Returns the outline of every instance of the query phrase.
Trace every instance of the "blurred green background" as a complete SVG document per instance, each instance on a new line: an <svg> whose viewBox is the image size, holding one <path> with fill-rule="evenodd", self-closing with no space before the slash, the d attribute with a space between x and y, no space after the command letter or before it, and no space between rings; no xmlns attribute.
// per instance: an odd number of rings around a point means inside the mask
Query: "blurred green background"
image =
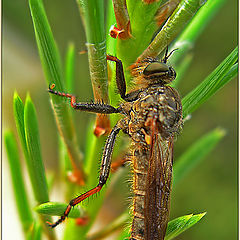
<svg viewBox="0 0 240 240"><path fill-rule="evenodd" d="M234 79L221 90L198 110L194 113L190 121L185 122L183 133L179 136L175 149L175 159L197 139L217 126L222 126L228 133L214 151L184 179L180 183L172 194L171 213L171 219L187 214L193 213L208 212L202 221L182 235L177 239L216 239L220 240L231 239L237 239L237 136L237 79ZM58 165L57 158L57 130L50 105L46 86L36 46L33 28L27 1L19 0L11 1L3 0L3 47L2 66L3 72L2 76L3 124L3 129L8 128L15 129L12 106L13 91L16 89L22 99L25 99L26 93L29 92L36 107L38 116L43 157L46 169L55 170ZM189 69L179 87L180 96L184 96L202 81L237 45L237 1L228 0L224 6L217 15L210 23L198 40L193 51L194 55L193 61ZM90 101L93 97L89 76L87 55L78 54L81 50L85 50L85 37L76 1L51 0L44 3L48 18L56 41L58 45L63 59L69 42L73 42L76 47L76 75L75 93L83 101ZM15 207L10 205L15 203L9 201L11 197L11 184L8 177L6 159L3 159L3 223L4 239L12 239L5 227L15 219L18 220L17 216L13 216ZM117 215L121 210L121 206L128 203L126 199L129 185L123 180L111 194L107 203L109 208L104 208L106 220L107 213L111 216ZM79 112L74 115L77 128L80 149L84 149L85 132L88 119L94 117L94 115Z"/></svg>

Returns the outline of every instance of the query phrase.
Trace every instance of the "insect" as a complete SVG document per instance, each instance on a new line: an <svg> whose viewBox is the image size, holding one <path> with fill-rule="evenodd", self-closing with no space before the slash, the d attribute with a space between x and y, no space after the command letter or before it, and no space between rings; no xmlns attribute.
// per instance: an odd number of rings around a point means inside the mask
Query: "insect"
<svg viewBox="0 0 240 240"><path fill-rule="evenodd" d="M53 94L71 99L71 106L75 109L83 111L106 114L120 113L124 116L112 129L106 141L105 147L102 155L101 168L98 185L87 192L71 200L63 215L54 223L49 225L53 228L65 220L72 208L79 203L90 196L100 191L108 179L111 163L111 158L116 138L120 130L129 135L132 141L131 146L131 159L133 171L133 216L130 239L142 240L147 240L154 239L163 240L166 232L169 214L172 171L174 137L181 127L182 123L182 107L180 98L178 92L172 87L167 85L175 79L176 74L173 68L167 65L167 60L172 52L168 56L166 51L164 58L160 61L150 58L137 62L132 69L133 79L136 87L128 93L126 93L126 86L122 62L118 58L108 55L107 60L116 62L116 77L117 87L121 97L124 101L118 108L102 103L84 103L76 102L75 96L54 90L55 85L51 84L48 91Z"/></svg>

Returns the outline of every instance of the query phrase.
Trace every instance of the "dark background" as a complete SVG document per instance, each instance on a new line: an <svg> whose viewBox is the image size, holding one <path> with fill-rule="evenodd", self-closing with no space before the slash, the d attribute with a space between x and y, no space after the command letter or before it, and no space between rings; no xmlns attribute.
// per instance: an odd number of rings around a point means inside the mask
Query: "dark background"
<svg viewBox="0 0 240 240"><path fill-rule="evenodd" d="M237 239L237 173L238 165L237 158L238 154L237 143L237 79L234 79L192 115L191 121L186 122L183 132L179 137L175 148L176 158L197 139L217 126L224 128L227 134L214 151L189 174L179 184L172 194L171 219L187 214L207 212L206 216L195 226L181 235L177 239L209 239L214 240ZM48 97L47 89L37 50L34 33L27 1L19 0L11 1L3 0L3 39L2 70L3 129L8 128L15 129L13 116L12 103L13 93L15 88L24 101L27 92L29 92L36 107L38 116L43 157L46 167L51 170L57 167L57 135L56 128ZM237 45L237 1L229 0L210 23L196 43L194 50L194 59L179 88L180 94L184 96L202 81ZM68 43L73 41L77 52L85 49L85 37L77 5L74 0L65 1L61 0L52 0L44 2L48 18L56 41L59 47L62 57L64 59ZM83 102L93 99L89 77L87 55L76 54L76 79L75 92ZM87 121L92 115L77 112L75 116L80 149L84 149L85 132ZM124 192L129 190L124 187L115 191L112 197L111 210L104 208L105 214L114 215L113 211L116 209L116 215L119 210L119 199L122 195L123 202L126 197ZM3 194L11 196L11 186L8 179L4 182L7 169L6 160L3 159ZM12 220L18 217L6 216Z"/></svg>

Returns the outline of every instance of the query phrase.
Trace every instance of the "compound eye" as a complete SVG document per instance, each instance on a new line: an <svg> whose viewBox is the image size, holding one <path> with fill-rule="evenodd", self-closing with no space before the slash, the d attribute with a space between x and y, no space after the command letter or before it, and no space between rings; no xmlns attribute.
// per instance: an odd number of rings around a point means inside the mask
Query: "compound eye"
<svg viewBox="0 0 240 240"><path fill-rule="evenodd" d="M169 68L166 64L159 62L154 62L152 63L151 63L144 69L143 74L147 76L150 75L155 74L157 74L162 75L160 74L166 72L170 69Z"/></svg>

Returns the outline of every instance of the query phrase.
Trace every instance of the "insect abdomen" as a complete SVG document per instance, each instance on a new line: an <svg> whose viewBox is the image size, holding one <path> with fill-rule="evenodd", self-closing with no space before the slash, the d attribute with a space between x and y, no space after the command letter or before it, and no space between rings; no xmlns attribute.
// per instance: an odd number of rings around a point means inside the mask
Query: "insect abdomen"
<svg viewBox="0 0 240 240"><path fill-rule="evenodd" d="M134 148L133 153L133 157L132 161L133 165L133 217L131 233L131 238L129 239L143 240L144 238L144 232L145 226L144 213L145 191L145 187L146 179L148 168L149 150L147 146L145 148L135 143L133 145Z"/></svg>

